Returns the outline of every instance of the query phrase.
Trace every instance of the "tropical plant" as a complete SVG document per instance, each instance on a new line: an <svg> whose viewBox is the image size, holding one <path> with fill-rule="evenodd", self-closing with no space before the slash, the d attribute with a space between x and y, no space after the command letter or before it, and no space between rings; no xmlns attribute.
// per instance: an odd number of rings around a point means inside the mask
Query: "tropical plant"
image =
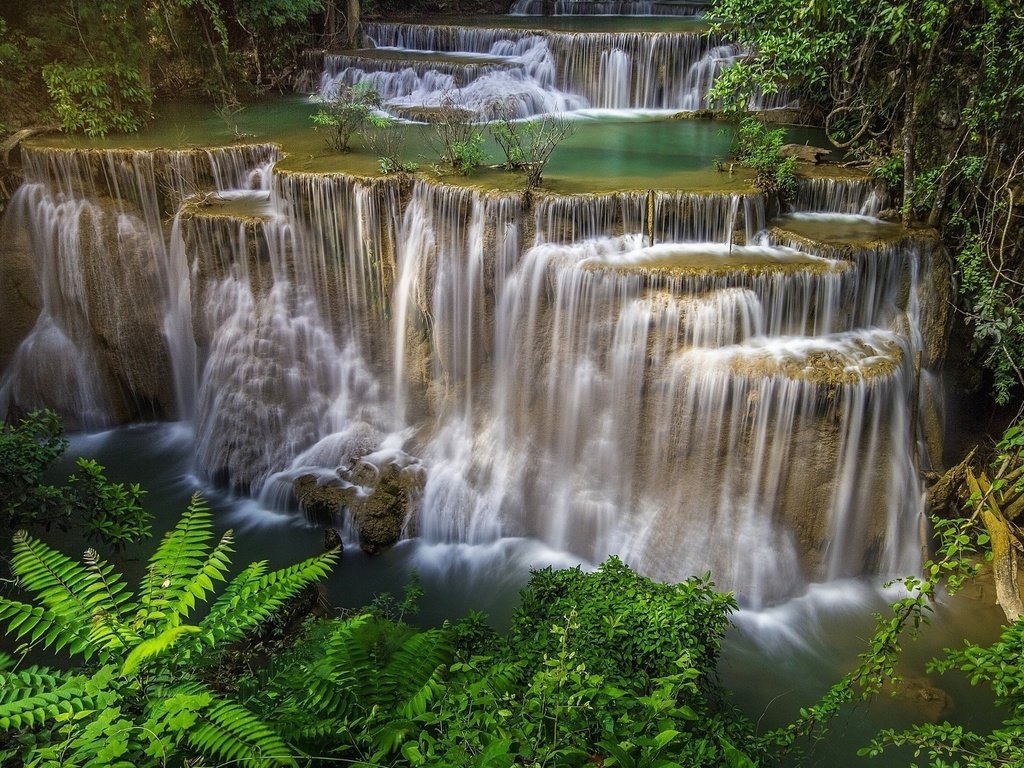
<svg viewBox="0 0 1024 768"><path fill-rule="evenodd" d="M381 103L381 98L373 84L368 81L362 81L353 85L343 83L339 84L337 94L329 100L324 102L320 109L310 117L315 126L326 131L326 143L331 150L348 153L351 149L350 143L352 136L365 129L374 113Z"/></svg>
<svg viewBox="0 0 1024 768"><path fill-rule="evenodd" d="M83 132L89 136L102 136L109 132L133 132L142 127L151 116L153 92L144 82L138 67L116 61L106 65L89 64L76 66L54 63L43 68L42 74L53 103L55 112L63 130L73 132Z"/></svg>
<svg viewBox="0 0 1024 768"><path fill-rule="evenodd" d="M241 704L216 671L226 663L234 646L256 631L301 590L325 575L337 558L332 551L290 567L268 572L264 562L251 563L229 582L201 619L192 618L228 574L233 537L229 530L213 545L212 514L201 498L195 496L175 528L166 535L149 561L136 592L130 590L123 575L90 548L79 563L23 532L15 534L11 567L20 587L34 596L34 603L0 596L0 620L7 625L10 640L24 643L18 653L34 651L65 652L83 661L71 670L34 666L0 672L0 727L8 736L2 759L40 766L162 766L200 757L243 765L297 765L296 752L279 733Z"/></svg>
<svg viewBox="0 0 1024 768"><path fill-rule="evenodd" d="M149 517L140 503L145 493L136 483L128 485L107 481L102 466L93 460L81 459L77 460L78 472L70 476L64 485L54 485L44 481L45 475L66 450L67 445L59 417L53 411L28 412L17 424L0 423L0 519L6 532L21 527L68 529L75 526L82 526L87 533L117 548L150 535Z"/></svg>
<svg viewBox="0 0 1024 768"><path fill-rule="evenodd" d="M553 152L561 142L572 135L576 125L561 115L547 115L533 120L516 120L514 100L507 99L493 102L489 106L492 121L489 125L491 134L505 156L505 166L507 170L525 170L527 174L527 188L532 189L540 184L544 170Z"/></svg>
<svg viewBox="0 0 1024 768"><path fill-rule="evenodd" d="M785 130L781 128L771 129L762 121L756 118L748 117L740 121L737 128L734 151L737 160L755 171L755 185L766 194L777 196L784 200L793 195L796 190L797 182L794 157L783 157L780 153L785 140Z"/></svg>
<svg viewBox="0 0 1024 768"><path fill-rule="evenodd" d="M442 163L447 163L464 175L468 174L477 167L487 162L488 158L484 147L485 139L475 112L459 105L456 100L454 93L448 92L442 95L438 107L430 111L427 119L433 128L433 145Z"/></svg>
<svg viewBox="0 0 1024 768"><path fill-rule="evenodd" d="M312 625L303 643L242 688L252 693L244 703L282 731L292 733L305 751L356 764L418 766L583 766L601 763L626 767L752 765L742 750L752 731L747 720L723 703L713 673L733 598L715 592L706 578L666 586L643 578L613 557L596 572L543 570L533 574L507 636L501 638L477 615L441 628L419 631L381 615L367 614Z"/></svg>

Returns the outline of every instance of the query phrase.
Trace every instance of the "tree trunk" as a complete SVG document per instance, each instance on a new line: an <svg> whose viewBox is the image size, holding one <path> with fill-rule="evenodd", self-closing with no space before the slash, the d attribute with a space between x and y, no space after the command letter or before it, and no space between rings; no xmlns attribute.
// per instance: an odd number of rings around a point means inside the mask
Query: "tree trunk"
<svg viewBox="0 0 1024 768"><path fill-rule="evenodd" d="M915 172L915 133L916 107L917 101L914 89L915 82L914 69L909 52L906 63L906 90L904 96L904 122L902 130L903 156L903 170L904 176L903 185L902 220L904 226L908 226L912 223L913 217L912 197Z"/></svg>
<svg viewBox="0 0 1024 768"><path fill-rule="evenodd" d="M347 0L346 42L349 48L357 48L361 47L361 35L360 4L359 0Z"/></svg>

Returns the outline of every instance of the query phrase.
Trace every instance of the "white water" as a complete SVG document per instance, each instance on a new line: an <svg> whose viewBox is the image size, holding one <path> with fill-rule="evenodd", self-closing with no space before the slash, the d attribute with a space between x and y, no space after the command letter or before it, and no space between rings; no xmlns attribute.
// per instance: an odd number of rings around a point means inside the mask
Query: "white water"
<svg viewBox="0 0 1024 768"><path fill-rule="evenodd" d="M485 113L492 102L500 100L514 104L516 118L590 109L698 110L709 108L708 93L719 74L742 55L740 49L704 32L567 32L423 25L404 23L366 24L366 34L375 47L398 57L382 57L358 52L326 57L319 92L320 98L333 99L341 84L371 82L384 99L386 109L403 116L422 108L438 107L446 98L473 112ZM750 108L767 109L787 106L791 98L785 94L753 99Z"/></svg>
<svg viewBox="0 0 1024 768"><path fill-rule="evenodd" d="M925 343L919 330L921 261L914 239L837 252L802 239L763 234L765 205L758 195L661 192L537 198L526 211L518 194L495 195L418 180L404 198L398 181L277 173L258 151L235 150L186 161L151 152L108 157L38 150L6 223L36 255L43 302L37 323L3 373L2 393L8 406L53 405L88 426L147 416L129 407L137 400L191 422L197 474L261 499L263 509L293 508L291 484L301 474L352 485L351 467L395 468L422 481L411 499L416 534L431 547L494 547L506 539L525 537L593 564L614 551L651 576L676 580L707 569L753 607L800 593L806 584L869 572L904 574L916 565L919 504L910 416L916 390L911 361ZM225 208L187 204L165 228L162 209L185 195L220 185ZM834 184L818 205L832 211L867 193ZM109 332L108 305L137 326ZM159 200L156 167L181 192ZM143 281L113 278L141 263L150 265ZM88 232L98 221L112 222L114 239ZM163 371L165 391L149 391L155 372ZM96 257L106 266L101 282L91 277ZM114 180L120 203L108 202Z"/></svg>

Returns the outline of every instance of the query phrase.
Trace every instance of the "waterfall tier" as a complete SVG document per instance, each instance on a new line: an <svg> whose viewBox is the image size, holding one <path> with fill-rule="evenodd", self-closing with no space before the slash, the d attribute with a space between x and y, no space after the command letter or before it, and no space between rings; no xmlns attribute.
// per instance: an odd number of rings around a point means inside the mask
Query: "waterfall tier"
<svg viewBox="0 0 1024 768"><path fill-rule="evenodd" d="M415 115L414 110L437 107L446 97L465 108L484 113L496 99L514 103L516 117L591 109L629 109L691 111L709 108L708 93L718 75L741 55L741 51L700 27L659 31L654 23L651 30L623 31L536 29L518 27L476 27L393 22L365 24L365 34L377 49L325 56L319 96L332 99L341 86L370 81L384 98L385 109L403 116ZM768 109L788 106L789 95L782 93L753 100L750 108Z"/></svg>
<svg viewBox="0 0 1024 768"><path fill-rule="evenodd" d="M512 4L511 13L518 15L584 15L695 16L704 14L710 6L710 2L698 0L517 0Z"/></svg>
<svg viewBox="0 0 1024 768"><path fill-rule="evenodd" d="M409 477L407 531L430 541L482 543L509 536L530 536L594 562L615 551L653 577L675 579L711 568L720 584L755 605L792 595L803 583L865 572L901 573L915 565L919 497L913 451L921 372L941 361L948 285L945 260L930 237L838 210L863 209L868 195L858 180L808 184L798 214L767 223L763 198L756 193L633 192L593 195L494 193L422 179L372 179L280 171L273 146L250 146L200 152L27 150L27 178L4 219L2 305L18 337L4 336L0 397L6 413L49 404L84 426L175 415L194 426L198 474L279 506L293 503L291 485L303 477L355 487L364 475Z"/></svg>

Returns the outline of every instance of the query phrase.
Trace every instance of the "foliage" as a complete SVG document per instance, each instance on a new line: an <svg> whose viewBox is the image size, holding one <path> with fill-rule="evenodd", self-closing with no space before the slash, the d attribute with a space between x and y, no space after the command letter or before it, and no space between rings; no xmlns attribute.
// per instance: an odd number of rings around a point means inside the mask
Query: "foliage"
<svg viewBox="0 0 1024 768"><path fill-rule="evenodd" d="M490 106L492 121L489 125L491 134L505 156L505 166L507 170L527 170L527 188L532 189L540 184L545 167L557 146L574 132L575 124L562 116L545 116L538 119L524 121L516 120L513 100L493 102Z"/></svg>
<svg viewBox="0 0 1024 768"><path fill-rule="evenodd" d="M377 157L380 170L385 175L396 173L411 173L417 169L417 164L405 161L403 155L407 138L406 128L395 119L382 115L371 115L368 119L368 127L364 134L364 138L371 150Z"/></svg>
<svg viewBox="0 0 1024 768"><path fill-rule="evenodd" d="M427 119L433 128L433 146L441 161L450 165L461 173L467 175L488 160L484 147L485 139L478 122L476 113L457 104L454 94L444 93L436 110L432 110Z"/></svg>
<svg viewBox="0 0 1024 768"><path fill-rule="evenodd" d="M1024 380L1018 361L1024 356L1024 212L1019 203L1024 178L1024 134L1018 129L1024 117L1024 29L1021 3L984 0L884 0L874 3L845 0L716 0L717 27L754 54L740 59L717 80L712 94L728 107L739 110L758 89L771 92L781 87L798 89L802 105L821 118L832 141L867 162L894 188L906 224L920 217L939 229L955 257L960 280L959 309L973 336L974 356L989 373L996 401L1006 403Z"/></svg>
<svg viewBox="0 0 1024 768"><path fill-rule="evenodd" d="M11 567L21 587L35 597L33 603L0 596L0 620L7 624L10 639L25 642L22 653L38 648L83 658L83 664L70 671L35 666L0 673L0 728L8 733L4 765L17 758L28 766L153 766L192 760L197 756L238 764L297 765L294 752L277 732L240 704L230 688L211 684L232 647L267 621L303 588L326 575L337 556L333 551L281 570L267 572L265 562L252 563L231 580L199 621L192 619L199 605L207 601L227 575L233 538L229 530L214 546L211 513L203 501L195 496L177 525L165 537L149 561L136 593L131 591L122 575L90 548L79 563L22 532L15 535Z"/></svg>
<svg viewBox="0 0 1024 768"><path fill-rule="evenodd" d="M915 757L926 756L929 765L980 768L1002 768L1024 764L1024 665L1024 623L1019 618L1020 597L1016 590L1016 550L1005 538L1014 537L1019 544L1020 532L1015 523L1024 505L1024 429L1014 424L1004 433L989 467L993 480L989 482L987 472L968 473L970 518L938 522L945 541L938 562L953 570L958 579L950 580L954 589L977 568L965 562L965 558L980 551L993 561L999 599L1010 620L996 643L986 647L967 642L962 649L946 649L943 656L928 663L929 673L944 673L955 670L965 674L973 685L984 683L992 689L995 705L1005 710L1001 724L989 732L983 733L947 722L919 724L903 730L885 729L859 754L877 756L890 746L911 746ZM1016 617L1007 610L1006 595L999 583L1001 559L1009 561L1002 566L1012 573L1012 586L1018 609ZM933 581L937 575L935 563L931 563L926 573ZM957 572L957 562L967 570Z"/></svg>
<svg viewBox="0 0 1024 768"><path fill-rule="evenodd" d="M350 142L353 135L360 133L369 125L375 109L379 108L381 101L380 96L375 87L369 81L363 81L353 85L340 83L335 97L325 102L319 110L310 117L315 126L326 131L326 142L329 148L335 151L348 153L351 149Z"/></svg>
<svg viewBox="0 0 1024 768"><path fill-rule="evenodd" d="M101 466L92 460L78 459L78 472L69 477L66 484L58 486L44 482L44 475L54 462L63 455L67 445L59 418L51 411L34 411L12 425L0 423L0 502L5 530L11 531L20 526L69 528L75 525L82 525L88 533L116 547L120 547L149 535L149 516L139 504L145 492L136 484L126 485L107 481Z"/></svg>
<svg viewBox="0 0 1024 768"><path fill-rule="evenodd" d="M755 171L755 185L764 193L786 199L795 193L797 185L794 157L782 157L780 152L785 140L785 130L781 128L771 129L762 121L750 116L741 120L737 128L734 152L737 160Z"/></svg>
<svg viewBox="0 0 1024 768"><path fill-rule="evenodd" d="M859 701L866 701L878 694L884 684L897 684L901 682L896 670L896 664L901 654L905 635L915 637L929 621L935 595L943 581L951 594L978 571L971 558L979 552L979 545L971 535L972 525L970 520L933 518L934 533L938 543L936 555L924 565L922 577L906 577L897 581L906 591L906 596L893 602L888 614L875 614L875 631L868 641L866 650L860 654L858 665L829 688L823 697L812 706L800 709L799 716L795 721L760 737L761 748L778 756L800 747L804 740L824 738L833 719L837 717L846 705Z"/></svg>
<svg viewBox="0 0 1024 768"><path fill-rule="evenodd" d="M104 66L86 65L71 67L56 63L43 67L43 77L54 105L54 109L64 131L82 132L90 136L101 136L110 131L131 132L138 130L149 117L153 94L145 85L137 68L118 63Z"/></svg>
<svg viewBox="0 0 1024 768"><path fill-rule="evenodd" d="M595 573L544 570L533 574L507 636L500 637L477 615L438 629L419 631L381 615L366 613L343 620L313 624L296 652L280 658L269 672L246 683L247 705L295 736L305 751L359 764L429 766L591 765L652 766L752 766L741 750L750 734L750 724L725 705L712 676L733 598L715 592L706 578L670 585L653 583L612 558Z"/></svg>

